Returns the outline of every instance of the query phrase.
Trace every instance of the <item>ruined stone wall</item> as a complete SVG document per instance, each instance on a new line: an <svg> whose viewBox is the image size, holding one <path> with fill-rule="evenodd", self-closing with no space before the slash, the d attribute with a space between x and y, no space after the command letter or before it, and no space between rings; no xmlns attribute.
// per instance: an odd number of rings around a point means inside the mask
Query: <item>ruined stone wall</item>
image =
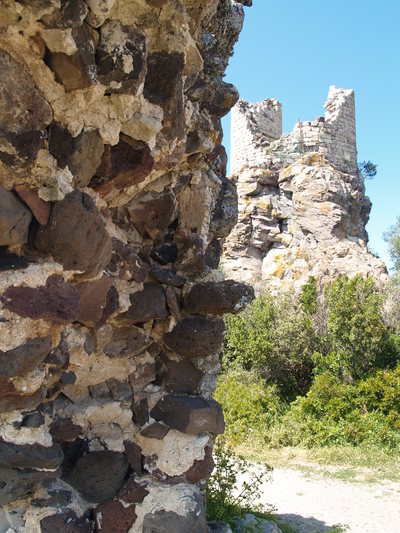
<svg viewBox="0 0 400 533"><path fill-rule="evenodd" d="M279 291L286 288L300 287L311 274L323 282L329 282L340 274L373 276L378 283L384 283L387 275L384 263L372 255L367 248L368 238L365 227L368 221L371 203L365 193L364 180L357 168L357 156L353 91L331 87L326 105L326 116L311 122L298 123L290 134L271 142L265 132L266 125L252 120L253 109L259 109L260 104L250 104L240 101L232 111L232 129L240 131L248 124L246 134L238 135L232 147L233 151L241 144L239 155L232 154L233 168L232 181L236 182L239 199L239 222L225 242L222 266L225 272L235 279L250 282L259 293L266 290Z"/></svg>
<svg viewBox="0 0 400 533"><path fill-rule="evenodd" d="M319 117L313 121L298 122L290 134L282 135L282 106L276 99L267 99L259 103L253 104L240 100L232 110L231 126L232 134L231 175L238 172L245 166L259 166L267 162L272 152L292 163L307 152L318 152L322 154L341 171L351 173L357 173L357 161L355 107L354 91L341 89L331 86L325 106L326 112L325 117Z"/></svg>
<svg viewBox="0 0 400 533"><path fill-rule="evenodd" d="M218 355L224 332L222 313L240 311L252 297L252 290L240 283L225 280L217 270L222 242L237 220L236 187L225 177L226 155L222 145L221 119L238 99L236 88L221 79L242 25L244 0L24 0L1 2L0 11L0 532L199 533L205 532L204 487L213 467L212 448L214 437L225 429L220 406L211 398L219 370Z"/></svg>
<svg viewBox="0 0 400 533"><path fill-rule="evenodd" d="M244 166L255 166L260 165L265 162L268 155L265 149L272 141L279 139L282 134L282 105L275 99L265 99L264 101L254 104L239 100L232 110L231 115L231 173L233 174L239 171Z"/></svg>

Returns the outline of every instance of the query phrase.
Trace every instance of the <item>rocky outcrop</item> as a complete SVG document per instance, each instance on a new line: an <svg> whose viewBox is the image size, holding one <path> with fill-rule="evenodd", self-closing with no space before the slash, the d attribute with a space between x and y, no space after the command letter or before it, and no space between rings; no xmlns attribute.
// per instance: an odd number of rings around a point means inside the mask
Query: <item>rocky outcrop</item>
<svg viewBox="0 0 400 533"><path fill-rule="evenodd" d="M323 283L336 278L339 274L372 276L381 285L386 279L387 275L384 263L372 255L367 247L368 237L365 229L371 207L370 199L365 196L364 179L357 167L354 91L331 87L326 105L326 116L317 118L314 122L298 123L290 134L282 136L282 115L280 102L269 99L255 105L240 100L232 112L232 181L237 184L239 200L239 221L226 241L223 258L223 270L232 278L251 283L258 292L269 290L273 291L300 286L312 275Z"/></svg>
<svg viewBox="0 0 400 533"><path fill-rule="evenodd" d="M253 291L242 283L224 280L217 268L224 239L237 220L236 188L226 177L226 154L222 146L221 119L238 100L236 88L222 79L232 48L240 32L247 0L35 0L0 4L0 356L0 531L30 532L204 532L206 528L204 490L213 467L212 440L225 429L221 407L211 398L219 370L218 354L224 334L223 312L239 312L253 297Z"/></svg>

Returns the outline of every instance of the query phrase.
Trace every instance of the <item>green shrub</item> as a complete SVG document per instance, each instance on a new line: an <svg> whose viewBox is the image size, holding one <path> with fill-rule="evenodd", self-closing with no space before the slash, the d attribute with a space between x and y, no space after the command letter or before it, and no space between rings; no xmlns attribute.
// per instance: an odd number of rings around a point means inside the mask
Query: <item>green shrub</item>
<svg viewBox="0 0 400 533"><path fill-rule="evenodd" d="M277 423L284 410L284 405L280 400L276 386L265 386L263 380L257 377L254 371L250 372L236 370L220 376L214 396L217 401L222 405L224 413L226 425L225 437L233 446L254 437L268 440L268 436L272 429Z"/></svg>
<svg viewBox="0 0 400 533"><path fill-rule="evenodd" d="M293 446L300 445L308 447L334 445L355 445L377 446L389 449L400 449L400 366L393 370L378 370L374 375L353 384L340 383L335 377L328 373L317 376L311 388L306 397L300 397L292 403L290 409L282 419L279 444Z"/></svg>
<svg viewBox="0 0 400 533"><path fill-rule="evenodd" d="M262 515L273 510L260 504L261 485L270 479L269 475L270 467L264 466L262 470L258 464L257 470L251 468L251 464L228 448L224 439L219 438L215 444L214 449L215 468L208 484L206 492L207 506L207 521L223 521L231 525L234 531L235 518L249 512ZM246 476L246 481L240 478Z"/></svg>
<svg viewBox="0 0 400 533"><path fill-rule="evenodd" d="M280 298L273 298L269 295L259 296L241 315L229 315L226 319L227 332L222 355L223 369L242 368L246 370L254 370L267 384L276 385L282 398L286 400L294 399L298 395L306 392L311 384L313 363L312 355L318 346L310 320L301 310L299 303L292 294L287 294Z"/></svg>

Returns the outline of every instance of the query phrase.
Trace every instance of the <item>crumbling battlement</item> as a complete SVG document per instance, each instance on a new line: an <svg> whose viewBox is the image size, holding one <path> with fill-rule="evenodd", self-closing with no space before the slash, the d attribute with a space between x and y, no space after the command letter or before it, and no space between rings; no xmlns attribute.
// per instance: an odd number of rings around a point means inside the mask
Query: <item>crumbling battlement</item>
<svg viewBox="0 0 400 533"><path fill-rule="evenodd" d="M354 91L341 89L331 86L325 106L326 112L325 117L319 117L313 122L298 122L290 134L282 135L282 117L281 104L275 100L268 99L258 104L250 104L242 100L233 108L231 122L232 155L231 162L231 173L235 174L244 167L259 166L266 163L272 154L291 163L308 152L317 152L322 154L342 172L357 173L357 156Z"/></svg>

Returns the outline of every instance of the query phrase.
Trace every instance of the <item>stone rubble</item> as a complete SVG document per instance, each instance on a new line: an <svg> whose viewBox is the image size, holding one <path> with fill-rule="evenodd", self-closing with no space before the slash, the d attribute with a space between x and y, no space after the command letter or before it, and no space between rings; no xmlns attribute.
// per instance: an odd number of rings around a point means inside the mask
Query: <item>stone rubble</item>
<svg viewBox="0 0 400 533"><path fill-rule="evenodd" d="M253 297L253 290L241 282L226 281L217 269L222 250L222 242L238 219L236 187L226 178L226 154L222 144L221 119L239 99L235 87L221 79L243 24L245 0L22 0L0 3L0 327L0 533L68 533L85 532L124 533L205 533L205 486L213 468L212 452L213 438L224 430L223 412L212 396L220 366L218 356L224 333L223 312L239 312Z"/></svg>
<svg viewBox="0 0 400 533"><path fill-rule="evenodd" d="M281 104L272 98L257 104L251 104L240 100L232 110L231 181L238 186L239 212L238 223L225 241L222 268L228 276L238 281L250 283L259 292L298 288L312 276L324 283L333 280L340 274L372 276L381 286L388 277L384 263L372 255L367 246L368 238L366 228L372 203L365 194L364 178L358 170L356 140L354 91L330 87L325 115L312 122L299 122L290 134L282 135L282 115Z"/></svg>

